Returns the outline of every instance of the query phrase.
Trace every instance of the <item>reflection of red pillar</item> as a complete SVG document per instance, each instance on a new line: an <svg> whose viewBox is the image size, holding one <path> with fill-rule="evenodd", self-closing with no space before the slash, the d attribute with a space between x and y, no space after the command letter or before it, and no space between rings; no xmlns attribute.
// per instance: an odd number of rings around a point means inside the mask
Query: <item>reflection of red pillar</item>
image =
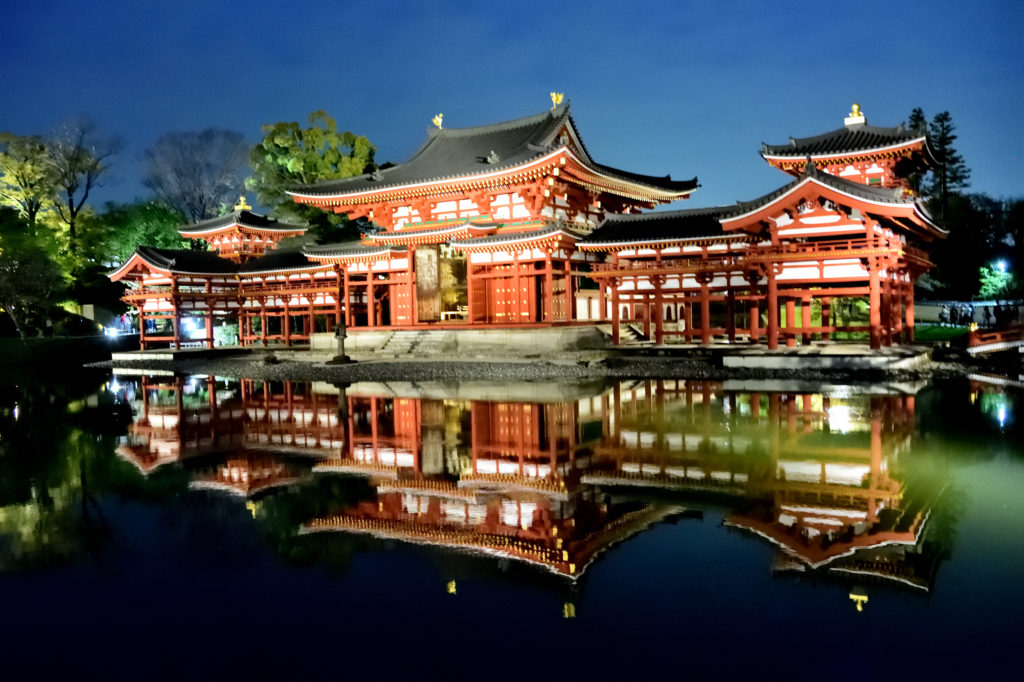
<svg viewBox="0 0 1024 682"><path fill-rule="evenodd" d="M878 487L881 473L882 445L882 425L881 418L877 415L872 417L871 422L871 468L869 488L874 489ZM868 520L873 522L877 520L876 511L877 513L876 500L873 496L868 498Z"/></svg>
<svg viewBox="0 0 1024 682"><path fill-rule="evenodd" d="M760 393L751 393L750 398L751 416L755 421L759 421L760 415L760 401L761 397Z"/></svg>

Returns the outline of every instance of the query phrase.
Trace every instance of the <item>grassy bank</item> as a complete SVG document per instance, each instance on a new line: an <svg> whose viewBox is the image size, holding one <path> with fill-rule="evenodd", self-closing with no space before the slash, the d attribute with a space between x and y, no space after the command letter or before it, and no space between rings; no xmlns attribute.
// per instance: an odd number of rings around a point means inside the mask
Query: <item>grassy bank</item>
<svg viewBox="0 0 1024 682"><path fill-rule="evenodd" d="M0 366L30 366L52 368L79 366L87 362L94 362L109 359L112 351L118 350L130 350L138 348L138 336L107 337L100 335L93 336L74 337L31 338L24 341L16 338L0 338Z"/></svg>

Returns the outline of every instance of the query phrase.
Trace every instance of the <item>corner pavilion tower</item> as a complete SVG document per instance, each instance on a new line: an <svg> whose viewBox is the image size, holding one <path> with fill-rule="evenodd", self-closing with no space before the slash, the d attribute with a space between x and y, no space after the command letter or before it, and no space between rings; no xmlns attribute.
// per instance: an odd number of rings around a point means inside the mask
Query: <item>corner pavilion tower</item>
<svg viewBox="0 0 1024 682"><path fill-rule="evenodd" d="M770 164L795 177L792 182L762 197L728 206L641 215L609 216L598 229L580 241L577 248L608 257L590 276L602 282L611 299L612 338L618 343L624 321L642 324L644 333L660 344L670 337L686 342L711 343L714 338L729 342L766 340L769 348L832 338L835 332L868 332L872 348L914 340L914 280L933 266L919 245L946 235L914 198L907 182L908 174L936 164L925 134L907 129L870 127L856 104L841 128L815 137L791 140L787 145L763 145L762 156ZM866 297L870 306L868 323L840 323L833 302Z"/></svg>

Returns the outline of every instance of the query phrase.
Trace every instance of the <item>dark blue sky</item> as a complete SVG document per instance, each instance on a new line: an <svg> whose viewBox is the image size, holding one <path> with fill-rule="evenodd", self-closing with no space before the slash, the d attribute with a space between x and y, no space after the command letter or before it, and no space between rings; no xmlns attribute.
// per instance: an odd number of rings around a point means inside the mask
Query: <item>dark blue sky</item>
<svg viewBox="0 0 1024 682"><path fill-rule="evenodd" d="M343 128L367 136L378 148L378 161L404 161L421 144L432 115L443 111L446 128L477 125L533 114L549 107L549 90L565 91L585 142L597 161L635 172L699 178L702 187L683 208L751 199L783 184L787 178L758 158L760 141L777 143L838 128L852 101L860 102L870 124L897 125L918 105L929 115L949 109L957 127L959 148L972 170L972 189L1000 196L1024 196L1024 5L1017 2L685 2L388 2L305 1L228 3L214 0L80 1L6 0L0 26L0 130L23 134L46 134L68 117L87 113L107 132L120 134L129 145L115 160L117 177L97 198L127 200L147 194L140 182L142 152L162 133L215 126L239 130L255 143L263 123L304 119L312 110L325 109Z"/></svg>

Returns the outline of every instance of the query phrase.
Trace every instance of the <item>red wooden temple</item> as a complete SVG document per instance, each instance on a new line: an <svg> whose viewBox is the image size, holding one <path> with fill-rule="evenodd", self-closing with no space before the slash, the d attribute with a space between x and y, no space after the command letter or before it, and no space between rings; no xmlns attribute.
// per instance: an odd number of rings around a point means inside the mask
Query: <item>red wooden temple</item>
<svg viewBox="0 0 1024 682"><path fill-rule="evenodd" d="M459 129L434 128L409 162L360 176L302 187L290 192L295 201L356 218L365 217L381 229L356 242L276 249L280 240L304 231L250 212L243 199L232 214L180 229L184 236L207 240L212 252L141 248L110 278L130 283L125 300L140 312L143 348L189 341L213 346L215 320L238 320L240 343L301 342L342 322L352 328L419 328L425 326L542 326L610 322L613 342L620 343L627 323L657 343L766 342L770 348L832 338L838 332L867 332L872 347L913 341L915 279L932 266L921 244L945 235L910 193L908 175L935 165L926 136L917 131L869 126L857 106L839 130L761 149L764 160L794 177L790 183L762 197L731 206L645 214L640 211L691 196L698 182L637 174L604 166L590 157L565 104L540 114L499 124ZM869 314L863 322L842 318L854 299L867 299Z"/></svg>

